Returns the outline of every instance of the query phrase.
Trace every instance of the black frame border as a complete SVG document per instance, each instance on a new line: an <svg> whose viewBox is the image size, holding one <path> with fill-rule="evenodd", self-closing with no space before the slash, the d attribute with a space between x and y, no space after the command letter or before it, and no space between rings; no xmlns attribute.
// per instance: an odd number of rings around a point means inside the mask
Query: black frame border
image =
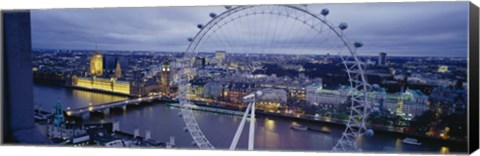
<svg viewBox="0 0 480 156"><path fill-rule="evenodd" d="M479 99L479 67L479 8L474 4L470 1L469 10L469 54L469 58L468 64L469 68L469 80L468 84L469 90L468 97L469 95L468 110L469 126L468 139L469 145L468 149L469 153L473 153L475 151L479 148L479 104L480 106Z"/></svg>

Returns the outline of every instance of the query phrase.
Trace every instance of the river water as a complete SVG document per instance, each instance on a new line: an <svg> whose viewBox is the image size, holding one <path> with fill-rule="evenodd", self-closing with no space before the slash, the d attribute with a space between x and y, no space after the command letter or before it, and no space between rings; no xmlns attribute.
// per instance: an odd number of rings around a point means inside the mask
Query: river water
<svg viewBox="0 0 480 156"><path fill-rule="evenodd" d="M330 151L332 147L340 137L344 129L339 126L330 126L317 123L296 121L289 119L274 117L257 116L255 124L255 150L262 150L291 151ZM108 122L119 121L121 131L133 134L134 129L139 128L141 136L145 136L145 131L150 129L152 139L160 141L168 141L169 137L174 135L176 145L180 148L197 148L191 144L193 140L188 132L183 131L185 124L182 118L178 116L179 108L174 107L159 103L154 103L139 107L130 107L125 111L111 111L109 115L103 116L92 116L86 120L90 122ZM39 105L45 110L53 112L53 108L58 99L60 100L64 108L71 108L86 107L89 103L96 104L127 99L127 97L92 92L61 87L41 85L34 85L34 104ZM389 133L379 133L372 137L365 137L361 138L360 146L364 152L385 152L389 153L393 152L397 153L401 152L456 153L465 151L467 149L462 145L458 145L429 140L419 140L424 144L417 146L404 144L400 141L405 137L396 135ZM200 127L209 140L216 149L228 149L237 128L241 120L241 116L230 115L199 111L194 111L194 115ZM330 129L331 133L327 134L319 132L309 131L302 131L290 129L292 124L300 124L316 128L326 128ZM248 124L246 124L243 132L238 144L237 148L241 150L247 149L248 135Z"/></svg>

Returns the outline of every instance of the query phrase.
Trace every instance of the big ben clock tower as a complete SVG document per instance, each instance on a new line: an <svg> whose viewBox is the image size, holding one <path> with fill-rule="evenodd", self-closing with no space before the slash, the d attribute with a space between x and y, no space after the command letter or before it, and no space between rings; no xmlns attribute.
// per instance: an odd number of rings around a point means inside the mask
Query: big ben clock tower
<svg viewBox="0 0 480 156"><path fill-rule="evenodd" d="M163 95L168 95L169 93L170 88L169 83L170 70L170 66L168 61L169 60L165 59L162 65L161 83L162 91Z"/></svg>

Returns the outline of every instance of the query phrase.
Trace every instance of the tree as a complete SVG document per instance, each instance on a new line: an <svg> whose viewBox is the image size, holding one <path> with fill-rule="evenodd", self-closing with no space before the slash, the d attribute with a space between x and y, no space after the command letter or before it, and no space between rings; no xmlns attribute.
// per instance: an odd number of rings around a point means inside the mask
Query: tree
<svg viewBox="0 0 480 156"><path fill-rule="evenodd" d="M430 126L432 121L436 121L435 118L435 114L433 111L429 110L428 110L421 115L414 118L414 120L410 123L410 127L418 130L417 131L417 132L423 134L428 131L428 130Z"/></svg>

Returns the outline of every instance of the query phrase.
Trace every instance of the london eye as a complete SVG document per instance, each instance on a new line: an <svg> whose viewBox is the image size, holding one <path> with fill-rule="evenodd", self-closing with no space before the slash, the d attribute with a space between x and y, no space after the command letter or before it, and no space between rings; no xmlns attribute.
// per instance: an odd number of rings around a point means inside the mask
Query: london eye
<svg viewBox="0 0 480 156"><path fill-rule="evenodd" d="M179 87L177 98L182 108L180 113L186 125L185 129L191 136L196 146L202 149L213 149L214 145L202 131L201 126L197 122L191 108L193 104L189 97L191 90L190 80L195 77L197 68L195 64L196 58L201 52L208 52L222 50L232 54L244 55L257 54L267 57L271 54L281 54L306 55L314 54L337 55L345 68L344 72L349 76L347 81L350 87L349 94L349 116L347 120L341 137L332 148L332 151L356 151L362 148L357 145L357 139L367 131L370 132L366 125L366 120L371 108L371 104L368 100L367 93L370 88L364 73L366 66L358 56L357 50L363 46L363 42L351 42L345 37L348 27L348 23L333 23L328 21L329 9L312 9L308 6L288 5L260 5L258 6L226 6L222 13L211 13L204 16L210 16L211 20L206 23L195 25L199 30L196 35L188 39L189 45L180 61L181 66L177 82ZM255 100L250 100L239 129L244 125L246 116L250 112L252 119L250 123L254 122ZM249 64L244 71L251 71L256 69L255 65ZM236 144L235 140L240 136L235 135L230 149L235 149ZM253 143L249 142L249 150L253 149ZM251 95L256 96L262 93L256 92ZM253 139L252 135L248 136Z"/></svg>

